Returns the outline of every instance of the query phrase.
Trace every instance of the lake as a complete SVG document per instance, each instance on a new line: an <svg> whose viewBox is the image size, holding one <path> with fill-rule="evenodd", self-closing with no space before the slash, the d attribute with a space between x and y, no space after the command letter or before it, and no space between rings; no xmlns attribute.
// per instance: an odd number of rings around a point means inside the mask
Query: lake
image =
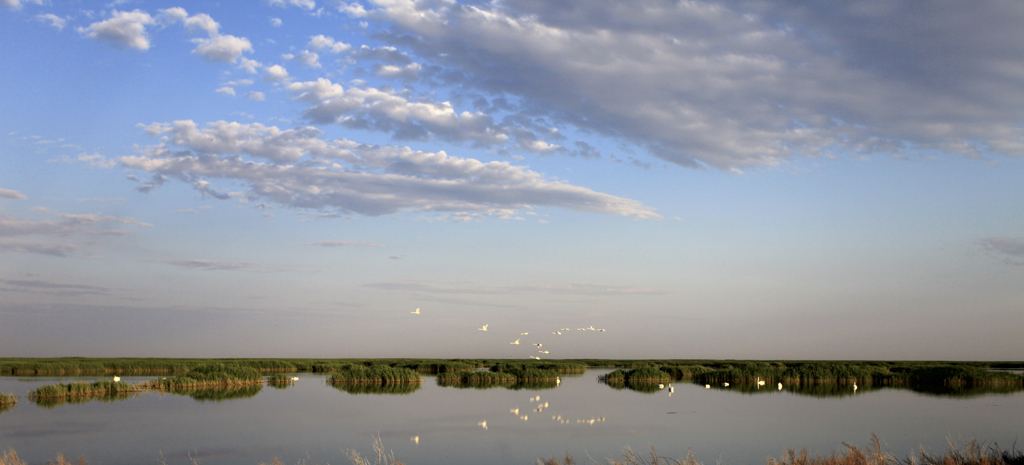
<svg viewBox="0 0 1024 465"><path fill-rule="evenodd" d="M349 464L344 452L353 449L365 456L371 454L374 435L406 465L495 464L533 465L538 458L571 454L578 463L607 462L607 458L621 459L624 445L644 454L652 444L661 456L677 458L692 449L698 461L710 465L720 460L726 465L763 464L768 456L778 458L787 446L825 455L842 448L842 442L865 447L875 433L889 450L902 459L923 447L933 453L947 450L947 439L962 443L973 438L1008 449L1024 437L1024 392L917 392L907 389L862 387L855 393L850 386L827 385L806 391L751 386L707 387L676 381L671 396L666 388L652 393L613 388L596 380L609 369L592 369L579 376L564 376L557 389L469 389L438 386L430 375L420 387L400 394L350 393L327 384L325 375L299 372L297 383L284 389L269 387L235 394L248 397L218 399L218 394L195 397L174 394L146 393L127 399L41 407L27 400L26 393L39 385L110 378L103 376L0 376L0 392L22 395L17 407L0 414L0 448L12 447L25 462L44 463L63 451L70 457L84 456L92 465L125 464L191 464L194 457L202 464L255 465L277 457L287 464ZM122 381L141 382L156 376L122 376Z"/></svg>

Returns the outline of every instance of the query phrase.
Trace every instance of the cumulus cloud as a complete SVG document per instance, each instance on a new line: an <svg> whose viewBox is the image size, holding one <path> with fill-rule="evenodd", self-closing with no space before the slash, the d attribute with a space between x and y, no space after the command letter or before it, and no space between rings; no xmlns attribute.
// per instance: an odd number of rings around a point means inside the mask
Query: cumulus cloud
<svg viewBox="0 0 1024 465"><path fill-rule="evenodd" d="M114 10L110 19L93 23L84 28L78 28L78 32L86 37L109 42L113 45L120 48L126 47L138 50L148 50L150 46L149 36L146 32L146 26L155 25L156 21L148 13L137 10L127 12Z"/></svg>
<svg viewBox="0 0 1024 465"><path fill-rule="evenodd" d="M245 93L245 97L250 100L257 101L265 101L265 95L263 92L253 91Z"/></svg>
<svg viewBox="0 0 1024 465"><path fill-rule="evenodd" d="M287 70L283 67L279 65L273 65L265 68L265 73L264 80L272 82L280 82L285 80L289 77Z"/></svg>
<svg viewBox="0 0 1024 465"><path fill-rule="evenodd" d="M338 54L350 50L351 46L345 43L336 41L331 37L322 35L312 36L307 46L310 50L317 51L325 50Z"/></svg>
<svg viewBox="0 0 1024 465"><path fill-rule="evenodd" d="M929 149L970 156L1024 155L1024 92L1019 85L1024 55L1024 11L1002 4L939 3L926 5L876 0L832 8L793 1L707 2L619 1L605 0L551 4L534 0L476 3L379 0L366 12L345 3L338 9L378 21L385 31L379 36L446 70L438 74L446 83L498 95L519 96L525 110L546 114L559 122L631 142L668 161L685 166L710 166L727 170L778 164L791 157L841 153L898 153Z"/></svg>
<svg viewBox="0 0 1024 465"><path fill-rule="evenodd" d="M229 62L233 63L237 62L244 52L254 52L251 42L247 38L230 35L216 35L206 39L198 38L193 40L197 45L193 53L201 56L205 59L212 62Z"/></svg>
<svg viewBox="0 0 1024 465"><path fill-rule="evenodd" d="M226 86L225 86L215 90L215 92L227 95L234 96L236 95L234 88Z"/></svg>
<svg viewBox="0 0 1024 465"><path fill-rule="evenodd" d="M40 14L35 17L37 21L48 22L51 26L55 28L59 31L63 30L67 23L66 19L57 16L53 14Z"/></svg>
<svg viewBox="0 0 1024 465"><path fill-rule="evenodd" d="M660 218L651 209L635 201L548 179L538 173L503 162L487 162L413 150L407 147L365 145L343 139L325 140L318 129L310 127L283 130L272 126L219 121L200 128L192 121L147 125L162 136L162 143L148 147L141 155L120 157L123 166L149 173L154 179L147 184L151 190L167 179L175 179L189 184L202 193L225 199L230 195L215 188L209 180L223 180L246 185L245 198L250 201L267 202L300 209L376 216L405 211L494 213L547 206L644 218Z"/></svg>
<svg viewBox="0 0 1024 465"><path fill-rule="evenodd" d="M246 71L251 74L256 74L258 69L263 65L255 60L249 59L244 57L240 57L238 63L238 68Z"/></svg>
<svg viewBox="0 0 1024 465"><path fill-rule="evenodd" d="M269 22L272 27L280 27L282 24L282 20L279 18L270 18Z"/></svg>
<svg viewBox="0 0 1024 465"><path fill-rule="evenodd" d="M20 200L27 199L27 197L19 192L14 190L0 188L0 198L5 199L11 199Z"/></svg>

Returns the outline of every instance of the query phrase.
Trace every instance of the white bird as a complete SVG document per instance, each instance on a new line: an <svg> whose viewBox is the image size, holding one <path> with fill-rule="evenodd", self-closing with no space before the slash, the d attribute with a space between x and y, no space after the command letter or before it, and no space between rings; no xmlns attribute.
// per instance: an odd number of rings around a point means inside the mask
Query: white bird
<svg viewBox="0 0 1024 465"><path fill-rule="evenodd" d="M514 342L510 342L510 344L515 345L519 345L520 343L520 339L515 340Z"/></svg>
<svg viewBox="0 0 1024 465"><path fill-rule="evenodd" d="M531 402L535 402L540 400L542 398L539 395L535 397L532 397L528 400Z"/></svg>
<svg viewBox="0 0 1024 465"><path fill-rule="evenodd" d="M416 314L420 314L420 308L416 308L416 310L409 313Z"/></svg>
<svg viewBox="0 0 1024 465"><path fill-rule="evenodd" d="M578 331L584 331L587 329L585 328L577 328Z"/></svg>
<svg viewBox="0 0 1024 465"><path fill-rule="evenodd" d="M409 439L416 444L420 443L419 442L419 436L414 436Z"/></svg>
<svg viewBox="0 0 1024 465"><path fill-rule="evenodd" d="M659 384L658 387L660 389L664 389L665 385L664 387L664 384Z"/></svg>
<svg viewBox="0 0 1024 465"><path fill-rule="evenodd" d="M300 379L297 377L294 377L290 378L294 381L296 381Z"/></svg>
<svg viewBox="0 0 1024 465"><path fill-rule="evenodd" d="M706 389L710 389L711 385L710 384L706 384L705 387Z"/></svg>
<svg viewBox="0 0 1024 465"><path fill-rule="evenodd" d="M556 331L551 334L560 335L563 334L560 331Z"/></svg>
<svg viewBox="0 0 1024 465"><path fill-rule="evenodd" d="M478 426L480 426L484 429L487 430L488 428L486 419L485 421L479 422L478 421Z"/></svg>
<svg viewBox="0 0 1024 465"><path fill-rule="evenodd" d="M526 332L524 332L519 335L527 335L530 333Z"/></svg>
<svg viewBox="0 0 1024 465"><path fill-rule="evenodd" d="M569 328L561 328L560 331L568 331L571 329Z"/></svg>
<svg viewBox="0 0 1024 465"><path fill-rule="evenodd" d="M480 328L478 328L478 330L485 331L487 331L488 325L489 324L485 324Z"/></svg>
<svg viewBox="0 0 1024 465"><path fill-rule="evenodd" d="M856 391L858 388L855 382L853 385L853 387L852 385L854 391Z"/></svg>
<svg viewBox="0 0 1024 465"><path fill-rule="evenodd" d="M780 381L777 385L777 389L781 391L783 389L783 385Z"/></svg>
<svg viewBox="0 0 1024 465"><path fill-rule="evenodd" d="M113 375L113 380L114 382L118 382L120 381L120 377L119 377L115 375L114 377Z"/></svg>
<svg viewBox="0 0 1024 465"><path fill-rule="evenodd" d="M722 382L722 386L727 387L730 385L728 382L724 382L723 384Z"/></svg>
<svg viewBox="0 0 1024 465"><path fill-rule="evenodd" d="M560 385L561 379L560 381L560 377L556 377L556 385Z"/></svg>
<svg viewBox="0 0 1024 465"><path fill-rule="evenodd" d="M517 408L513 409L510 409L510 413L517 415L519 414L519 409Z"/></svg>
<svg viewBox="0 0 1024 465"><path fill-rule="evenodd" d="M547 354L551 353L548 351L537 351L540 353Z"/></svg>
<svg viewBox="0 0 1024 465"><path fill-rule="evenodd" d="M670 385L669 388L669 393L672 394L670 393L674 392L674 387Z"/></svg>
<svg viewBox="0 0 1024 465"><path fill-rule="evenodd" d="M593 331L594 329L595 331L595 327L591 325L591 326L586 329L588 329Z"/></svg>
<svg viewBox="0 0 1024 465"><path fill-rule="evenodd" d="M536 356L528 356L533 359L540 360L540 357Z"/></svg>
<svg viewBox="0 0 1024 465"><path fill-rule="evenodd" d="M533 344L536 346L539 348L540 348L544 345L542 343Z"/></svg>
<svg viewBox="0 0 1024 465"><path fill-rule="evenodd" d="M605 332L607 330L603 329L598 329L597 331L601 332Z"/></svg>

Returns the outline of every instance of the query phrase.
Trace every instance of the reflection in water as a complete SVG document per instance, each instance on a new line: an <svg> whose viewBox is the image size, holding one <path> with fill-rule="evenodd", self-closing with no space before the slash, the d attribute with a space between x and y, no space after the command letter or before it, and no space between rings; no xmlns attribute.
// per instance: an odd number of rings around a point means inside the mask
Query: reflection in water
<svg viewBox="0 0 1024 465"><path fill-rule="evenodd" d="M13 409L14 408L16 404L12 403L8 404L0 404L0 414L2 414Z"/></svg>
<svg viewBox="0 0 1024 465"><path fill-rule="evenodd" d="M52 398L31 398L28 400L41 407L52 409L65 404L83 404L95 401L107 403L122 401L139 396L141 392L126 392L122 393L104 394L96 395Z"/></svg>
<svg viewBox="0 0 1024 465"><path fill-rule="evenodd" d="M367 394L390 395L408 395L418 390L422 387L422 383L332 383L328 382L327 384L338 390L346 392L350 394Z"/></svg>
<svg viewBox="0 0 1024 465"><path fill-rule="evenodd" d="M437 383L438 386L455 388L460 389L474 389L483 390L497 388L503 388L511 390L545 390L557 388L560 384L559 379L549 380L542 380L519 382L513 381L491 382L478 382L444 381L438 378Z"/></svg>
<svg viewBox="0 0 1024 465"><path fill-rule="evenodd" d="M172 394L187 396L201 402L210 401L216 401L218 402L226 400L250 398L255 396L262 390L263 384L257 384L255 385L243 385L219 387L211 387L188 389L181 389L165 391Z"/></svg>
<svg viewBox="0 0 1024 465"><path fill-rule="evenodd" d="M807 382L802 383L794 382L786 384L778 383L777 387L766 386L755 382L733 382L735 383L705 384L704 388L735 392L747 395L769 394L781 391L803 396L822 398L838 398L862 395L885 390L906 390L934 396L967 398L993 394L1012 394L1024 391L1024 385L999 384L964 386L952 386L929 384L909 384L883 385L824 382L819 383ZM652 394L662 390L658 384L652 383L609 381L599 380L599 382L617 390L627 389L638 392ZM700 383L692 382L699 387Z"/></svg>

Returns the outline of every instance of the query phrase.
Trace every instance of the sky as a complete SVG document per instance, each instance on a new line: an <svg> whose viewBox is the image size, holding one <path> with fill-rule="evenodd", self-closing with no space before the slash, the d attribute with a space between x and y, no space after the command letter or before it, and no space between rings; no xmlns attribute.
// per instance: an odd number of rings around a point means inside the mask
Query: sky
<svg viewBox="0 0 1024 465"><path fill-rule="evenodd" d="M1024 359L1024 4L1015 1L935 2L868 0L859 2L598 0L458 2L449 0L91 1L0 0L0 356L574 358L991 360Z"/></svg>

